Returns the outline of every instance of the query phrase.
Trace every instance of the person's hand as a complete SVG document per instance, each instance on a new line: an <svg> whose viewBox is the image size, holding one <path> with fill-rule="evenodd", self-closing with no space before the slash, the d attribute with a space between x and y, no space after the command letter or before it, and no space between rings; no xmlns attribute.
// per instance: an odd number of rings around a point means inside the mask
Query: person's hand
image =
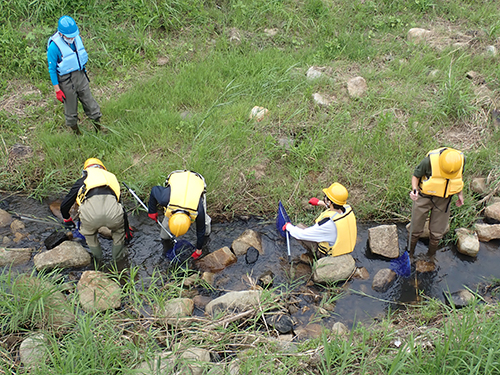
<svg viewBox="0 0 500 375"><path fill-rule="evenodd" d="M192 258L196 260L197 259L201 256L202 252L202 250L201 249L197 249L191 256Z"/></svg>
<svg viewBox="0 0 500 375"><path fill-rule="evenodd" d="M458 194L458 199L455 204L458 207L462 206L464 203L464 199L462 194Z"/></svg>
<svg viewBox="0 0 500 375"><path fill-rule="evenodd" d="M413 189L410 193L410 198L414 201L416 201L418 198L419 194L417 189Z"/></svg>
<svg viewBox="0 0 500 375"><path fill-rule="evenodd" d="M288 222L284 224L282 228L282 229L285 233L287 225L291 223Z"/></svg>
<svg viewBox="0 0 500 375"><path fill-rule="evenodd" d="M149 213L148 216L153 220L156 222L158 222L158 213Z"/></svg>
<svg viewBox="0 0 500 375"><path fill-rule="evenodd" d="M64 227L68 230L72 230L76 228L76 226L74 222L71 217L68 219L63 219L64 223Z"/></svg>
<svg viewBox="0 0 500 375"><path fill-rule="evenodd" d="M62 90L58 90L56 93L56 96L58 100L62 103L64 102L64 99L66 99L65 95Z"/></svg>
<svg viewBox="0 0 500 375"><path fill-rule="evenodd" d="M319 204L320 200L317 198L314 197L312 198L307 202L310 204L314 206L317 206Z"/></svg>

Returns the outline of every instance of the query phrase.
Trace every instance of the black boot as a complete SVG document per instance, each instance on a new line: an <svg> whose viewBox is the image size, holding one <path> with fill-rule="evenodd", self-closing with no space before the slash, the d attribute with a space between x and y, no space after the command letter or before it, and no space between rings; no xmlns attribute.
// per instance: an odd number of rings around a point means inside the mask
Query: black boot
<svg viewBox="0 0 500 375"><path fill-rule="evenodd" d="M72 125L74 126L70 126L70 127L74 132L76 135L80 135L82 134L79 129L78 125Z"/></svg>

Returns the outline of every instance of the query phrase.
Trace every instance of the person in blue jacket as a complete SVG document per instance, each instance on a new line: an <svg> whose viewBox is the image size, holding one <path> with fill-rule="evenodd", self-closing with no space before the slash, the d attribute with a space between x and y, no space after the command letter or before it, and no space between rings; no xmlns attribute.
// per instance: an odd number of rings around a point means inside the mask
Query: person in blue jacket
<svg viewBox="0 0 500 375"><path fill-rule="evenodd" d="M85 49L81 38L79 34L79 30L73 18L65 15L58 20L58 28L56 33L49 38L47 46L47 51L48 69L57 99L64 104L64 110L66 125L70 127L77 135L81 134L78 125L78 99L82 104L85 112L88 117L93 123L96 131L102 130L100 123L101 114L100 107L92 95L90 90L88 77L86 72L85 65L88 60L88 55Z"/></svg>

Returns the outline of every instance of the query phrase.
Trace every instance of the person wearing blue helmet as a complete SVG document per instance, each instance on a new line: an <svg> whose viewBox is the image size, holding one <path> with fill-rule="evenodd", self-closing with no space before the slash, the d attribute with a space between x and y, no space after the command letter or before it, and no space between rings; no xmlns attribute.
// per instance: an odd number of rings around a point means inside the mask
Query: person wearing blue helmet
<svg viewBox="0 0 500 375"><path fill-rule="evenodd" d="M53 85L57 99L64 104L65 123L77 134L80 135L80 131L78 127L78 99L82 104L87 117L93 122L96 131L102 130L100 123L101 114L100 107L92 95L89 86L89 80L87 75L85 66L88 60L88 56L79 33L79 29L72 17L66 15L59 18L57 32L49 38L47 45L47 51L48 69L51 81Z"/></svg>

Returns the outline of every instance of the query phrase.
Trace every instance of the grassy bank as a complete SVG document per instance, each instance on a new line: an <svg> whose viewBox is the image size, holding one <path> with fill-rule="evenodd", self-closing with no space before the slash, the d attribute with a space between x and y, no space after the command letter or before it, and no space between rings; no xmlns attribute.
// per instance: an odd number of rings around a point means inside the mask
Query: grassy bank
<svg viewBox="0 0 500 375"><path fill-rule="evenodd" d="M432 299L389 316L380 323L369 325L359 324L351 330L338 335L326 330L317 338L291 343L282 335L280 340L275 332L264 323L264 316L280 309L280 304L287 298L286 289L265 291L259 308L246 313L244 318L237 319L236 315L223 315L214 319L199 317L185 318L174 325L167 325L161 311L169 299L183 296L188 291L183 288L182 278L165 281L159 273L150 280L133 281L134 268L130 277L114 274L122 283L122 309L96 313L87 313L80 309L77 292L56 272L38 276L39 282L27 281L26 275L18 276L5 271L0 275L0 319L2 340L0 366L1 373L60 374L138 374L137 366L154 359L162 352L172 352L162 360L170 365L161 373L189 373L190 366L201 366L199 373L236 374L399 374L446 374L453 373L496 374L499 370L500 347L498 304L474 303L470 306L459 310ZM34 332L45 335L38 348L43 354L30 370L15 360L20 343ZM63 313L74 312L75 322L55 328L51 319L62 305L55 303L63 292L70 307ZM181 354L192 348L202 348L211 352L211 362L191 362Z"/></svg>
<svg viewBox="0 0 500 375"><path fill-rule="evenodd" d="M303 208L309 197L321 195L321 189L336 180L346 185L360 220L406 220L410 210L408 192L412 170L431 148L448 145L465 151L467 158L466 181L473 176L489 176L494 185L498 180L498 130L490 116L495 104L500 70L497 57L487 51L487 47L496 45L500 34L499 7L494 1L409 1L323 2L319 0L260 2L182 0L178 1L109 2L83 1L77 6L68 1L35 2L32 7L18 0L1 5L0 42L5 53L0 57L2 164L0 190L27 190L36 198L63 193L78 175L84 160L92 155L103 159L109 169L144 196L173 169L188 168L202 173L207 179L209 211L228 218L236 214L274 215L278 199L284 200L293 220L309 219ZM71 14L77 21L91 58L88 67L93 93L102 106L103 122L112 130L108 137L94 136L83 113L81 117L85 135L76 139L64 126L62 105L55 100L46 70L46 40L54 31L60 14ZM36 155L28 163L8 163L8 148L17 142L33 147ZM455 212L455 225L468 225L475 220L476 207L466 186L466 206ZM366 78L369 90L358 100L347 95L346 82L357 75ZM432 30L433 36L428 42L416 43L407 40L407 31L414 26ZM251 107L257 105L269 108L269 115L261 122L248 120ZM311 65L325 68L320 79L308 80L305 73ZM316 92L333 99L329 106L317 105L311 97ZM466 77L471 69L480 74L480 83Z"/></svg>

